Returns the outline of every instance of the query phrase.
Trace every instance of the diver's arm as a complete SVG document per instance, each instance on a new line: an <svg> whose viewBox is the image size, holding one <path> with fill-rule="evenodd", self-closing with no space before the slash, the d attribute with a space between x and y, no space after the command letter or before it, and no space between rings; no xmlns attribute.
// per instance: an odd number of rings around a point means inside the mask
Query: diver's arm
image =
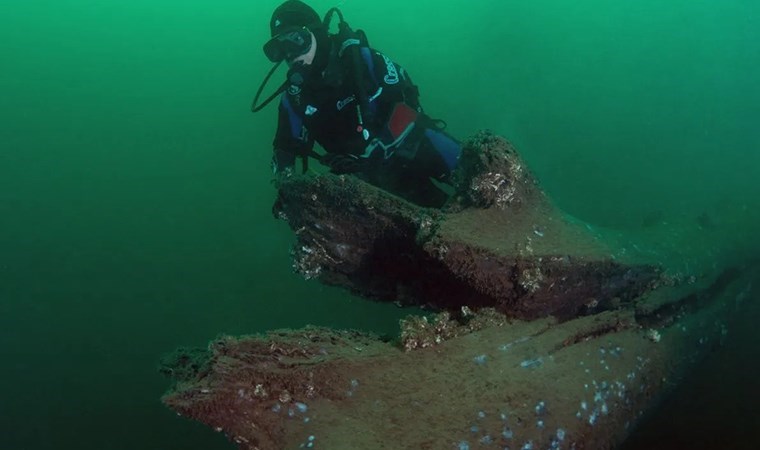
<svg viewBox="0 0 760 450"><path fill-rule="evenodd" d="M279 109L277 130L273 144L273 154L271 163L274 174L279 174L285 171L292 171L295 163L295 152L289 149L292 145L289 135L289 131L290 127L288 115L281 104Z"/></svg>
<svg viewBox="0 0 760 450"><path fill-rule="evenodd" d="M273 154L271 162L274 174L278 174L286 171L293 172L297 155L303 155L313 148L313 140L309 139L300 120L287 106L286 101L282 101L279 106L277 131L273 143Z"/></svg>
<svg viewBox="0 0 760 450"><path fill-rule="evenodd" d="M271 162L272 170L275 175L283 173L292 173L295 163L295 154L288 151L275 148L273 154Z"/></svg>

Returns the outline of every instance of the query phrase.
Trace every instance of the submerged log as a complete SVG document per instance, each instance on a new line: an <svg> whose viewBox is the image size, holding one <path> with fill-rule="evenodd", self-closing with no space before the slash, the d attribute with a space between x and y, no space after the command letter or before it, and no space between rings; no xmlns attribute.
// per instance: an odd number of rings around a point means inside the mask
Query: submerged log
<svg viewBox="0 0 760 450"><path fill-rule="evenodd" d="M442 210L423 209L351 177L329 175L294 177L281 181L274 211L295 230L294 268L306 277L344 287L370 299L427 307L436 313L404 319L399 337L390 343L371 334L311 327L241 337L223 336L204 349L181 349L165 358L161 370L175 381L162 400L173 410L225 433L242 450L320 448L333 450L510 448L515 449L610 449L624 440L639 418L702 354L720 346L731 316L740 311L758 273L757 267L717 268L698 277L662 271L662 249L633 252L611 233L601 233L555 208L507 141L484 133L469 142L463 155L451 202Z"/></svg>
<svg viewBox="0 0 760 450"><path fill-rule="evenodd" d="M510 144L502 138L483 133L465 145L455 183L456 192L444 210L421 208L350 176L321 175L317 177L292 177L281 182L274 212L295 230L298 242L294 250L294 268L306 277L346 288L366 298L457 311L462 307L492 307L511 317L531 319L552 315L567 318L608 309L613 303L629 301L647 290L658 278L658 268L654 265L614 257L614 248L591 234L584 224L569 217L553 206Z"/></svg>
<svg viewBox="0 0 760 450"><path fill-rule="evenodd" d="M731 316L739 311L752 286L747 271L732 270L709 282L661 288L640 298L637 305L561 322L551 318L528 321L509 321L490 309L473 314L466 325L452 320L444 314L428 320L410 319L403 324L403 346L364 333L317 328L275 331L260 336L222 337L195 353L183 350L165 361L164 371L174 376L176 384L162 399L173 410L224 433L243 450L318 448L339 450L360 449L460 449L475 448L592 449L613 448L623 441L639 419L701 356L720 347Z"/></svg>

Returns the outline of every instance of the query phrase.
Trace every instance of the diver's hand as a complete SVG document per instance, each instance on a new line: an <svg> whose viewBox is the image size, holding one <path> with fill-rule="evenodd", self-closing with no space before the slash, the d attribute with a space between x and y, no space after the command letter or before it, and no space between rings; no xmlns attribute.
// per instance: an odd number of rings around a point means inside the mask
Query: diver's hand
<svg viewBox="0 0 760 450"><path fill-rule="evenodd" d="M289 179L294 175L294 169L292 166L289 166L278 169L276 167L273 173L273 177L270 182L276 187L278 187Z"/></svg>
<svg viewBox="0 0 760 450"><path fill-rule="evenodd" d="M366 162L365 160L354 155L348 154L334 154L326 153L320 160L321 163L329 167L331 172L335 174L347 174L359 172L364 169Z"/></svg>

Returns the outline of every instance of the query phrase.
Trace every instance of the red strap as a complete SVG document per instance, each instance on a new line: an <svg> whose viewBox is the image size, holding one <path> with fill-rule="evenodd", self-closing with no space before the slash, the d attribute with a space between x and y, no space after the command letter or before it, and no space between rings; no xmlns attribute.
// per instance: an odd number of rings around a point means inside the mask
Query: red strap
<svg viewBox="0 0 760 450"><path fill-rule="evenodd" d="M397 103L395 106L388 122L388 129L393 139L397 139L408 127L412 123L417 119L418 114L416 110L403 103Z"/></svg>

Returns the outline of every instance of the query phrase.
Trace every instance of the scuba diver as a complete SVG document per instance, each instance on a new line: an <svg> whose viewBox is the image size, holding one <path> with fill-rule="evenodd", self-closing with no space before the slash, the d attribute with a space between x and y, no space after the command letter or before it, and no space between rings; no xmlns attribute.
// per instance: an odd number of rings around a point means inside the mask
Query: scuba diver
<svg viewBox="0 0 760 450"><path fill-rule="evenodd" d="M441 207L449 197L439 183L448 183L461 155L461 143L443 131L445 124L426 115L419 101L419 90L405 70L384 54L371 48L363 31L351 29L337 8L332 8L322 21L316 11L299 0L287 0L274 10L270 23L271 39L262 47L268 59L276 64L268 74L258 91L252 107L253 112L259 111L281 93L277 130L274 141L273 169L278 176L291 174L297 158L302 158L304 172L308 169L308 158L312 157L328 167L334 174L353 174L370 183L421 206ZM289 66L287 78L277 91L261 104L257 105L260 95L269 79L283 61ZM339 20L337 33L330 33L331 19L337 13ZM323 155L313 150L315 141L326 151Z"/></svg>

